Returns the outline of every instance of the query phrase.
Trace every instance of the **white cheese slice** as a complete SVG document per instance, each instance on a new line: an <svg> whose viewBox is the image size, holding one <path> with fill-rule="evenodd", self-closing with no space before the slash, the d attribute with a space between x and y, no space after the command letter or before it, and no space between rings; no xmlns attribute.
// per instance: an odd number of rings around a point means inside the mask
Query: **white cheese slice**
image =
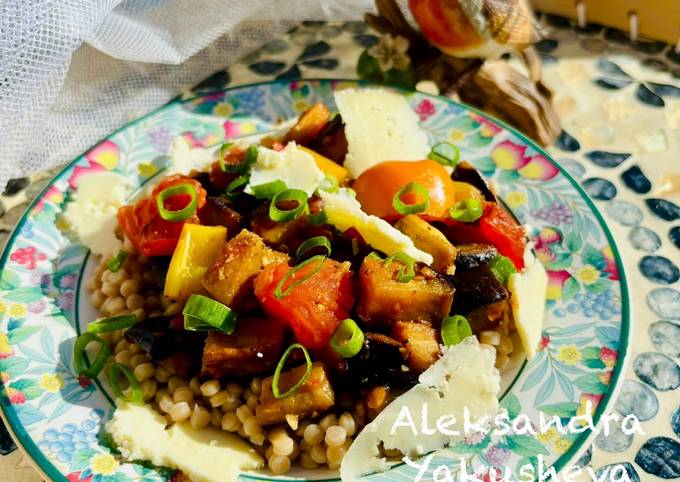
<svg viewBox="0 0 680 482"><path fill-rule="evenodd" d="M409 105L403 95L382 89L345 89L335 93L335 101L345 126L345 133L348 143L348 151L344 164L353 178L358 177L362 172L378 163L388 160L419 160L426 159L430 149L428 143L427 135L420 129L418 116Z"/></svg>
<svg viewBox="0 0 680 482"><path fill-rule="evenodd" d="M116 254L122 246L121 241L114 235L117 224L116 215L119 207L125 205L131 190L130 184L126 178L119 174L107 171L97 171L80 176L76 182L76 190L71 201L67 205L63 215L64 219L83 244L91 250L95 255L108 256Z"/></svg>
<svg viewBox="0 0 680 482"><path fill-rule="evenodd" d="M244 191L252 195L252 187L278 180L284 181L288 188L302 189L310 197L325 180L325 175L318 167L312 155L299 148L295 142L289 142L283 150L277 151L259 145L257 159L252 166L249 182Z"/></svg>
<svg viewBox="0 0 680 482"><path fill-rule="evenodd" d="M188 424L176 424L166 431L166 419L148 406L141 406L120 402L111 419L106 426L106 430L111 434L125 460L146 460L156 465L182 470L193 482L229 482L236 481L240 471L257 469L263 467L263 460L246 442L236 435L210 427L199 429L192 429Z"/></svg>
<svg viewBox="0 0 680 482"><path fill-rule="evenodd" d="M394 400L369 424L356 437L342 461L340 469L342 482L352 482L362 480L361 476L388 468L387 461L379 456L379 445L381 441L386 450L397 450L411 458L431 452L459 442L465 435L464 415L466 408L469 415L469 422L480 423L487 417L490 422L499 412L498 393L500 389L500 376L495 366L495 351L491 346L480 345L475 336L470 336L457 345L443 349L443 355L438 361L420 375L419 384ZM441 418L442 429L436 430L438 418L449 416L447 426ZM409 423L406 413L410 415L413 424ZM451 431L459 431L457 435Z"/></svg>
<svg viewBox="0 0 680 482"><path fill-rule="evenodd" d="M520 273L514 273L509 276L507 286L511 294L510 300L515 324L526 356L529 360L535 355L541 337L545 306L548 280L547 274L542 264L530 252L525 254L525 269Z"/></svg>
<svg viewBox="0 0 680 482"><path fill-rule="evenodd" d="M193 170L203 170L215 160L217 159L219 146L215 146L206 148L192 146L188 140L181 136L177 136L172 141L170 148L170 159L171 161L168 174L182 174L187 175Z"/></svg>
<svg viewBox="0 0 680 482"><path fill-rule="evenodd" d="M430 265L433 261L432 255L417 248L411 239L379 217L367 214L361 209L361 205L352 195L350 190L343 188L334 193L328 193L320 189L319 193L324 201L324 210L329 222L342 232L355 227L366 243L389 256L401 251L416 260Z"/></svg>

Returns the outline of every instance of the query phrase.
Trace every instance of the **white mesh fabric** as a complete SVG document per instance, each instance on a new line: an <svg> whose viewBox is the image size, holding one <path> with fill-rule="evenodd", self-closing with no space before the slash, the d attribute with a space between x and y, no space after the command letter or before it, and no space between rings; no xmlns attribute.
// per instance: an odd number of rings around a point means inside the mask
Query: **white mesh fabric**
<svg viewBox="0 0 680 482"><path fill-rule="evenodd" d="M372 0L326 0L320 1L264 0L61 0L0 0L0 189L8 179L66 162L121 125L161 105L214 72L224 68L243 54L280 35L301 20L340 20L361 19L365 11L372 9Z"/></svg>

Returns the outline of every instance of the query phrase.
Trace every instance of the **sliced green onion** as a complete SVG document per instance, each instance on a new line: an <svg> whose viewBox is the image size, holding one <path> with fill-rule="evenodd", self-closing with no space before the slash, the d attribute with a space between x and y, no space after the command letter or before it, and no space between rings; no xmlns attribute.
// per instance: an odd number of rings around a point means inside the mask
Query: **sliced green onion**
<svg viewBox="0 0 680 482"><path fill-rule="evenodd" d="M329 341L331 348L339 355L344 358L350 358L358 354L361 350L363 346L365 338L363 333L354 320L350 319L345 319L339 324Z"/></svg>
<svg viewBox="0 0 680 482"><path fill-rule="evenodd" d="M295 219L308 209L307 200L307 195L305 191L298 189L287 189L276 194L272 199L269 206L269 216L273 221L280 222L290 221ZM294 201L298 204L295 208L288 210L280 209L276 204L283 201Z"/></svg>
<svg viewBox="0 0 680 482"><path fill-rule="evenodd" d="M128 252L124 251L125 250L120 250L117 255L114 256L109 259L106 264L107 269L112 272L116 272L121 268L128 256Z"/></svg>
<svg viewBox="0 0 680 482"><path fill-rule="evenodd" d="M225 195L227 199L231 200L235 199L238 195L242 193L242 191L235 191L239 188L247 184L249 180L249 175L241 175L232 181L228 184L225 191Z"/></svg>
<svg viewBox="0 0 680 482"><path fill-rule="evenodd" d="M258 152L257 147L254 145L249 146L246 151L243 160L235 164L224 162L229 149L233 146L233 143L226 143L220 148L219 159L220 168L224 172L233 174L242 173L248 170L253 163L257 160Z"/></svg>
<svg viewBox="0 0 680 482"><path fill-rule="evenodd" d="M318 273L327 258L325 256L317 255L306 260L292 268L284 275L275 288L274 295L277 299L287 296L296 287ZM295 279L295 274L300 270L308 265L318 262L318 265L306 275L299 279ZM294 280L284 291L283 286L290 277Z"/></svg>
<svg viewBox="0 0 680 482"><path fill-rule="evenodd" d="M184 322L184 329L191 331L198 331L217 330L225 333L230 334L235 330L237 317L235 312L225 305L217 301L202 295L192 294L188 300L183 310Z"/></svg>
<svg viewBox="0 0 680 482"><path fill-rule="evenodd" d="M331 193L337 192L339 188L339 183L338 179L334 176L330 175L326 175L324 180L321 185L320 188L324 191Z"/></svg>
<svg viewBox="0 0 680 482"><path fill-rule="evenodd" d="M404 215L417 213L425 211L429 206L429 191L423 186L416 182L410 182L396 192L393 198L392 205L397 212ZM411 204L407 204L402 201L401 197L412 192L424 200Z"/></svg>
<svg viewBox="0 0 680 482"><path fill-rule="evenodd" d="M304 241L298 248L296 252L296 259L300 259L309 251L319 247L323 247L326 253L325 256L330 256L332 251L330 242L327 237L323 236L315 236Z"/></svg>
<svg viewBox="0 0 680 482"><path fill-rule="evenodd" d="M402 265L397 274L398 281L403 283L411 281L415 276L415 260L401 251L392 255L385 259L385 264L388 264L394 261L401 263Z"/></svg>
<svg viewBox="0 0 680 482"><path fill-rule="evenodd" d="M322 210L314 214L311 214L308 219L310 224L316 226L322 225L327 223L328 219L326 213Z"/></svg>
<svg viewBox="0 0 680 482"><path fill-rule="evenodd" d="M92 332L85 332L77 338L74 348L74 357L73 361L75 372L82 374L89 378L95 378L103 369L111 353L111 351L106 341ZM86 347L92 342L97 342L100 346L99 351L94 362L88 364L86 357Z"/></svg>
<svg viewBox="0 0 680 482"><path fill-rule="evenodd" d="M507 257L500 255L496 255L489 264L490 267L495 276L504 284L506 283L510 275L516 272L516 269L512 261Z"/></svg>
<svg viewBox="0 0 680 482"><path fill-rule="evenodd" d="M197 194L193 185L189 184L179 184L177 185L171 186L161 191L156 198L157 208L162 218L168 221L175 222L182 221L192 216L195 212L197 208ZM169 210L165 208L165 201L170 198L179 195L189 195L191 199L187 206L176 211Z"/></svg>
<svg viewBox="0 0 680 482"><path fill-rule="evenodd" d="M434 160L443 165L455 167L460 157L460 151L458 147L447 142L440 142L433 147L428 156L428 158Z"/></svg>
<svg viewBox="0 0 680 482"><path fill-rule="evenodd" d="M106 333L123 329L129 328L137 323L137 319L135 315L122 315L120 316L116 316L95 321L89 324L87 328L88 332L95 333Z"/></svg>
<svg viewBox="0 0 680 482"><path fill-rule="evenodd" d="M483 208L480 200L472 198L469 198L458 202L453 206L449 210L450 217L456 221L465 222L473 222L479 219L483 213Z"/></svg>
<svg viewBox="0 0 680 482"><path fill-rule="evenodd" d="M441 334L442 342L447 346L455 345L459 343L464 339L472 335L472 331L467 318L461 315L455 315L446 318L442 321L441 330Z"/></svg>
<svg viewBox="0 0 680 482"><path fill-rule="evenodd" d="M226 142L220 147L218 157L219 155L220 168L221 166L222 171L227 171L224 167L224 161L229 152L234 145L234 142Z"/></svg>
<svg viewBox="0 0 680 482"><path fill-rule="evenodd" d="M373 251L367 255L366 258L367 259L372 259L381 260L382 262L382 257L375 251Z"/></svg>
<svg viewBox="0 0 680 482"><path fill-rule="evenodd" d="M254 186L251 186L252 194L258 199L271 199L277 194L287 189L287 186L285 182L281 180L276 180L274 181Z"/></svg>
<svg viewBox="0 0 680 482"><path fill-rule="evenodd" d="M116 397L133 404L143 404L143 398L141 384L130 368L118 362L114 362L109 365L108 380L111 388ZM121 376L122 374L127 380L130 386L129 388L132 392L131 396L127 396L120 386Z"/></svg>
<svg viewBox="0 0 680 482"><path fill-rule="evenodd" d="M288 347L279 361L273 374L272 387L272 392L275 399L280 399L285 398L298 390L305 382L309 376L312 370L312 364L310 356L306 348L302 345L298 343L294 343ZM304 353L306 365L306 371L302 378L283 394L280 393L279 382L282 370L288 357L296 349L300 349Z"/></svg>

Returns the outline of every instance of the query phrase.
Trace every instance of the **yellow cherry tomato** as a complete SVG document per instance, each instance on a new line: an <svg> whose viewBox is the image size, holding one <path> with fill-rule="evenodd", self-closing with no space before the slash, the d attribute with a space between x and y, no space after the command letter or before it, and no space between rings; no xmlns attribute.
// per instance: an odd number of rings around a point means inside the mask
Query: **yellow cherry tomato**
<svg viewBox="0 0 680 482"><path fill-rule="evenodd" d="M356 180L353 187L357 194L357 199L361 204L364 212L381 217L400 216L393 206L393 199L395 194L410 182L418 183L426 189L429 195L429 205L425 211L417 214L439 217L446 217L448 208L456 202L456 192L455 185L446 169L440 164L432 160L420 161L388 161L382 162L364 171ZM416 193L407 193L400 198L405 204L412 204L422 201Z"/></svg>

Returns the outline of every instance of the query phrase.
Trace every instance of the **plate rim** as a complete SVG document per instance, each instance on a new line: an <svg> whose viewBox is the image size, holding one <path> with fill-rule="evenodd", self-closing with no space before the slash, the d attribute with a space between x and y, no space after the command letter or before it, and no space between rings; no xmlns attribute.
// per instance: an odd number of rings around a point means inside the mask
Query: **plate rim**
<svg viewBox="0 0 680 482"><path fill-rule="evenodd" d="M46 184L25 209L8 236L0 258L0 273L4 271L9 253L9 248L31 212L54 184L59 179L84 156L107 139L161 112L209 95L266 85L289 84L296 82L328 83L337 82L353 83L360 87L376 87L395 91L405 94L415 94L436 99L462 108L475 113L495 123L511 133L542 155L564 176L584 200L597 221L612 249L619 275L621 294L621 327L619 340L621 344L617 358L618 362L613 369L609 385L612 389L607 391L598 405L593 416L594 431L589 428L579 436L565 453L561 454L552 466L558 473L571 462L575 461L587 447L588 443L595 437L599 422L618 394L621 388L621 379L628 364L630 353L629 349L632 332L631 315L631 307L632 303L625 269L619 248L604 217L592 199L573 176L549 153L532 139L506 122L475 107L444 96L389 85L379 84L362 79L331 77L316 77L295 79L276 79L237 85L216 89L202 90L198 92L191 90L189 95L180 94L158 108L128 122L107 134L65 164ZM17 447L29 461L39 474L50 480L67 482L67 479L45 455L32 439L18 419L15 413L6 411L5 403L0 401L0 416ZM269 478L265 476L259 479L277 481L282 479Z"/></svg>

